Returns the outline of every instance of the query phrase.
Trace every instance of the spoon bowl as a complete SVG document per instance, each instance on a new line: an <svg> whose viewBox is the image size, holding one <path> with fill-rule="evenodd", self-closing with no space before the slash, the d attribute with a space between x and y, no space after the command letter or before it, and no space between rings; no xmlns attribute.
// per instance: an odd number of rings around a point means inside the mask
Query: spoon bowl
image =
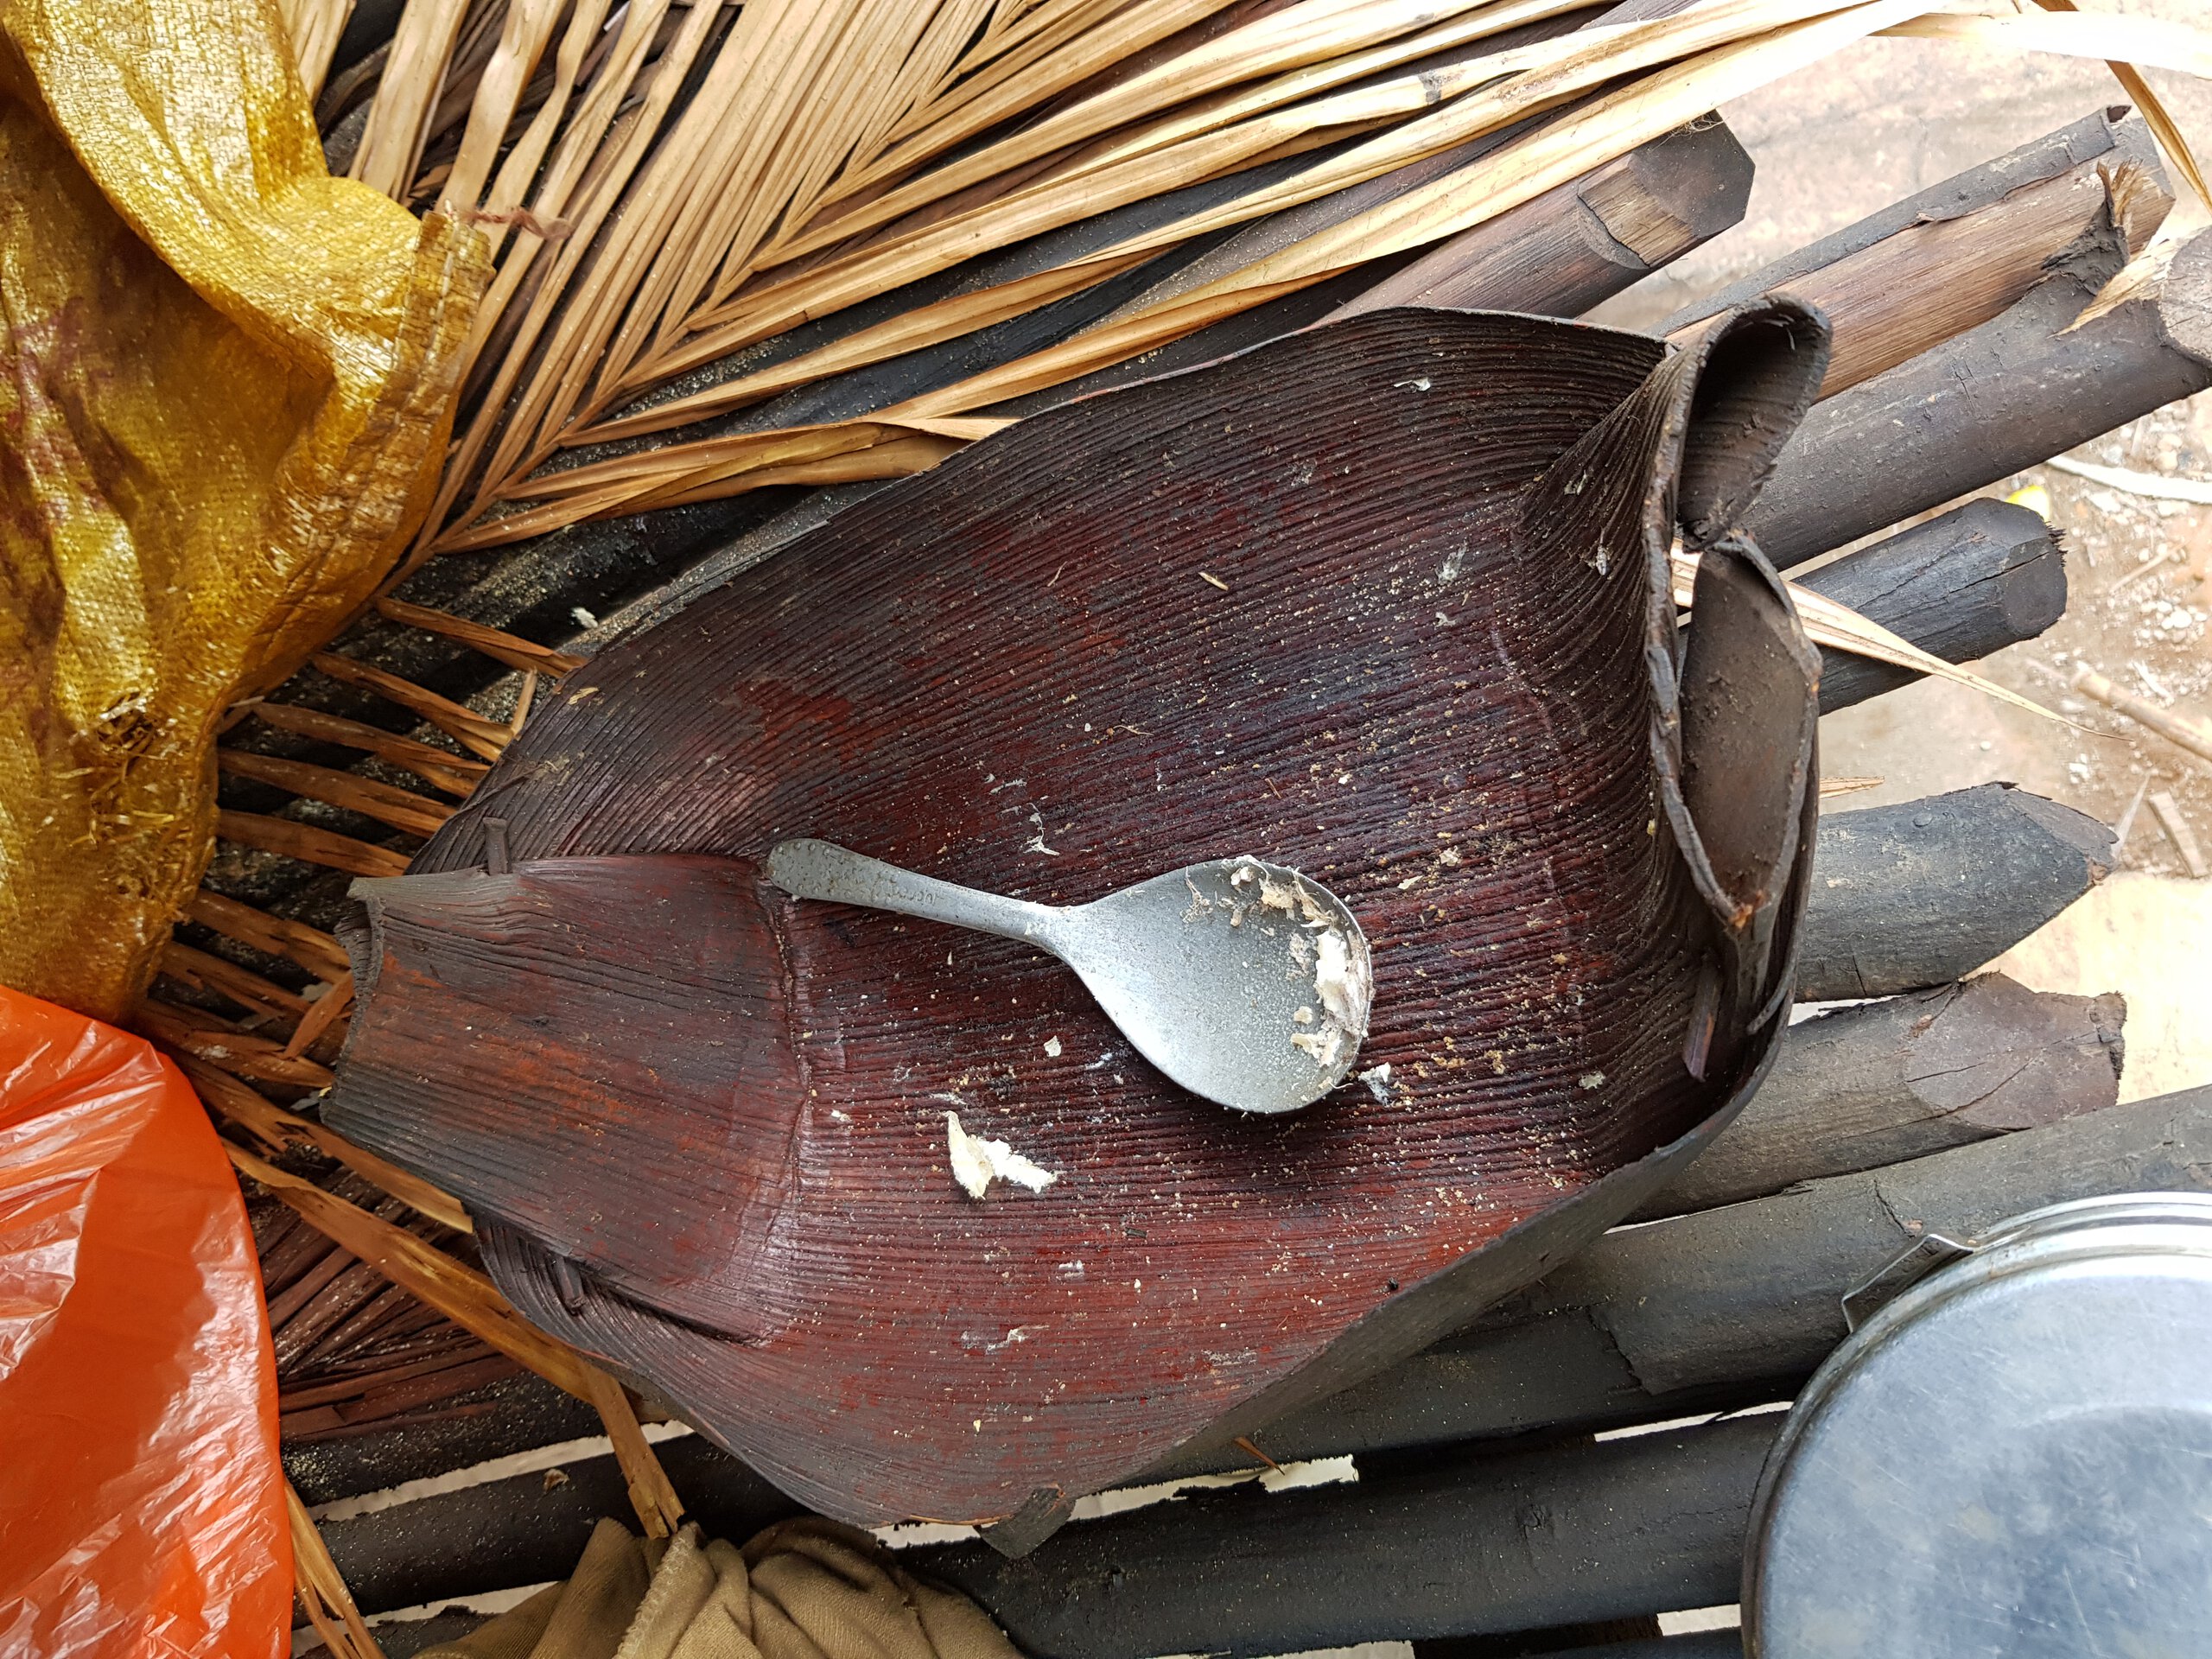
<svg viewBox="0 0 2212 1659"><path fill-rule="evenodd" d="M1266 1115L1295 1110L1325 1096L1350 1074L1366 1033L1372 994L1371 959L1364 933L1344 901L1309 876L1248 855L1187 866L1076 906L1047 906L991 894L903 869L823 841L794 840L777 843L766 857L766 880L794 897L880 908L1028 942L1065 962L1142 1057L1182 1087L1232 1109Z"/></svg>

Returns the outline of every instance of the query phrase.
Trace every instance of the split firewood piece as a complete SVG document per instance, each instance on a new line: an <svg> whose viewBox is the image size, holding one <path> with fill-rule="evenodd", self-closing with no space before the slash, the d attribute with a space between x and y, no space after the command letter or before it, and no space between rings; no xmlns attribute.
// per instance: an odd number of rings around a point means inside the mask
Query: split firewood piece
<svg viewBox="0 0 2212 1659"><path fill-rule="evenodd" d="M276 728L308 738L365 751L414 773L449 793L466 797L489 768L484 761L457 755L429 744L387 732L365 723L297 705L262 700L249 706L254 717Z"/></svg>
<svg viewBox="0 0 2212 1659"><path fill-rule="evenodd" d="M245 847L274 853L359 875L374 876L404 874L409 864L409 855L320 828L276 817L221 809L217 812L217 836Z"/></svg>
<svg viewBox="0 0 2212 1659"><path fill-rule="evenodd" d="M1665 136L1494 219L1452 237L1328 314L1332 319L1404 304L1519 310L1575 317L1740 221L1747 204L1753 173L1751 159L1717 115Z"/></svg>
<svg viewBox="0 0 2212 1659"><path fill-rule="evenodd" d="M1879 996L1957 980L1985 965L2069 905L2110 871L2112 832L2092 817L2008 785L1992 784L1904 804L1827 815L1821 820L1808 915L1798 956L1797 999L1812 1001Z"/></svg>
<svg viewBox="0 0 2212 1659"><path fill-rule="evenodd" d="M1829 397L1999 315L2043 278L2049 263L2110 215L2130 255L2141 251L2172 206L2152 135L2140 116L2117 120L2103 111L1930 188L1792 254L1668 319L1657 332L1676 335L1729 307L1767 293L1786 292L1823 308L1834 332L1834 347L1821 395Z"/></svg>
<svg viewBox="0 0 2212 1659"><path fill-rule="evenodd" d="M387 671L326 651L312 658L314 666L332 679L369 690L419 715L485 760L497 760L511 735L507 727Z"/></svg>

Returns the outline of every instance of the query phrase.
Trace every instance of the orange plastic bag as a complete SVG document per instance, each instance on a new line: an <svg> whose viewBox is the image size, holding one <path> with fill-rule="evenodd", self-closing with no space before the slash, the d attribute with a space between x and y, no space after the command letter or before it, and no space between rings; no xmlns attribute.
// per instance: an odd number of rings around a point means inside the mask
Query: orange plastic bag
<svg viewBox="0 0 2212 1659"><path fill-rule="evenodd" d="M45 1002L0 988L0 1653L54 1658L268 1659L288 1648L293 1567L277 1442L274 1360L257 1263L239 1190L201 1106L179 1071L141 1039Z"/></svg>

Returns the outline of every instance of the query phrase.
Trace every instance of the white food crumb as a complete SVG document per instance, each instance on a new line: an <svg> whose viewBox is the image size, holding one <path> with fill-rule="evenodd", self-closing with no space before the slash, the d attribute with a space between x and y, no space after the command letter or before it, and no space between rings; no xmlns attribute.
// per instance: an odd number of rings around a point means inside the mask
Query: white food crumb
<svg viewBox="0 0 2212 1659"><path fill-rule="evenodd" d="M1295 1022L1300 1025L1310 1025L1313 1023L1315 1016L1313 1007L1302 1006L1294 1012L1293 1018Z"/></svg>
<svg viewBox="0 0 2212 1659"><path fill-rule="evenodd" d="M1595 1090L1602 1086L1605 1081L1605 1074L1601 1071L1585 1073L1578 1078L1579 1085L1585 1090Z"/></svg>
<svg viewBox="0 0 2212 1659"><path fill-rule="evenodd" d="M1344 934L1332 928L1318 936L1314 986L1324 1007L1337 1020L1350 1029L1363 1032L1368 1002L1367 987L1351 958Z"/></svg>
<svg viewBox="0 0 2212 1659"><path fill-rule="evenodd" d="M1043 1046L1044 1052L1049 1058L1057 1058L1063 1052L1063 1045L1056 1035L1046 1039Z"/></svg>
<svg viewBox="0 0 2212 1659"><path fill-rule="evenodd" d="M1291 1034L1290 1042L1313 1058L1318 1065L1325 1069L1333 1065L1342 1047L1343 1029L1332 1023L1316 1032L1295 1032Z"/></svg>
<svg viewBox="0 0 2212 1659"><path fill-rule="evenodd" d="M994 1180L1004 1180L1039 1192L1057 1182L1060 1177L1014 1151L1007 1141L972 1136L964 1130L957 1113L948 1111L945 1116L950 1160L955 1179L972 1199L982 1200Z"/></svg>
<svg viewBox="0 0 2212 1659"><path fill-rule="evenodd" d="M1376 1101L1387 1103L1392 1068L1389 1063L1385 1062L1357 1073L1357 1079L1365 1085Z"/></svg>
<svg viewBox="0 0 2212 1659"><path fill-rule="evenodd" d="M570 613L572 618L579 626L587 628L596 626L598 620L593 613L582 606L579 605L573 607Z"/></svg>

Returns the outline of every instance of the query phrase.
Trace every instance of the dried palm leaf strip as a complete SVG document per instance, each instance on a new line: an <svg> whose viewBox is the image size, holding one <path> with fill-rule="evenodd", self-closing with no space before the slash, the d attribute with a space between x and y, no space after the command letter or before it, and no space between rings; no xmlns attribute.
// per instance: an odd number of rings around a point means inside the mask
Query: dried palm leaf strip
<svg viewBox="0 0 2212 1659"><path fill-rule="evenodd" d="M1719 103L1785 74L1914 11L1923 0L1878 0L1713 50L1586 104L1524 139L1170 301L844 427L863 439L848 448L868 448L903 423L966 413L1113 365L1260 303L1313 284L1383 254L1425 245L1490 219L1701 115ZM1489 111L1486 116L1448 106L1284 183L1116 247L1122 251L1154 250L1181 239L1188 228L1219 229L1322 194L1310 174L1329 173L1338 186L1362 181L1443 145L1414 132L1452 115L1452 142L1481 135L1503 105L1494 91L1462 101ZM630 493L611 487L562 512L535 512L441 540L443 546L486 546L597 513L626 511L625 502L690 486L683 474L696 461L712 465L720 479L734 476L727 439L712 454L675 443L629 461ZM1712 10L1733 18L1818 10L1823 0L1736 0ZM783 461L777 433L745 434L758 466ZM1389 150L1389 165L1355 158L1379 149ZM1638 35L1634 52L1656 51L1649 35ZM1531 75L1515 86L1562 84ZM807 441L818 445L826 429L810 429ZM648 486L641 475L650 469L662 476ZM1700 11L1703 30L1719 27ZM1588 71L1553 70L1567 79Z"/></svg>
<svg viewBox="0 0 2212 1659"><path fill-rule="evenodd" d="M312 1624L333 1659L383 1659L382 1650L371 1633L303 1502L288 1479L285 1491L298 1596Z"/></svg>
<svg viewBox="0 0 2212 1659"><path fill-rule="evenodd" d="M397 200L404 200L416 168L430 115L468 6L467 0L411 0L403 10L365 127L353 157L349 175Z"/></svg>
<svg viewBox="0 0 2212 1659"><path fill-rule="evenodd" d="M1318 93L1516 27L1588 9L1590 0L1476 0L1413 10L1394 0L1338 0L1290 7L1217 39L855 207L772 245L779 258L798 257L883 225L948 194L1086 140L1114 133L1117 141L1086 157L1089 170ZM1208 98L1224 87L1259 81L1231 99ZM1416 24L1440 15L1451 22L1410 34ZM1173 109L1174 119L1149 121Z"/></svg>
<svg viewBox="0 0 2212 1659"><path fill-rule="evenodd" d="M476 207L529 81L567 6L564 0L509 0L499 41L475 85L470 112L458 152L442 188L442 200L450 206L466 209Z"/></svg>
<svg viewBox="0 0 2212 1659"><path fill-rule="evenodd" d="M240 943L291 963L323 980L334 982L349 974L349 958L334 936L303 923L271 916L249 905L202 887L193 897L188 911L189 919Z"/></svg>
<svg viewBox="0 0 2212 1659"><path fill-rule="evenodd" d="M256 1013L292 1022L301 1020L312 1009L312 1002L249 969L173 939L164 947L160 971L168 977L196 988L218 993Z"/></svg>
<svg viewBox="0 0 2212 1659"><path fill-rule="evenodd" d="M302 1057L286 1058L280 1044L236 1027L207 1013L150 995L141 999L133 1014L133 1027L169 1049L203 1059L240 1077L308 1090L327 1088L334 1079L329 1069Z"/></svg>
<svg viewBox="0 0 2212 1659"><path fill-rule="evenodd" d="M310 103L318 96L355 0L280 0L279 13L292 46L303 88Z"/></svg>
<svg viewBox="0 0 2212 1659"><path fill-rule="evenodd" d="M488 770L488 765L365 723L297 705L260 700L251 704L249 712L264 723L289 733L364 751L410 772L446 792L466 797Z"/></svg>
<svg viewBox="0 0 2212 1659"><path fill-rule="evenodd" d="M495 256L504 243L511 216L519 208L568 111L588 54L600 37L610 0L577 0L556 53L553 76L545 98L525 130L508 152L490 184L475 221L484 226ZM451 193L459 200L457 187Z"/></svg>
<svg viewBox="0 0 2212 1659"><path fill-rule="evenodd" d="M626 224L632 201L631 178L652 148L662 122L711 29L717 7L689 7L674 39L647 71L644 55L669 0L636 0L629 8L608 68L557 151L544 188L531 205L535 218L566 217L573 232L558 244L518 243L489 286L470 345L470 355L480 354L534 262L520 257L532 251L552 260L500 353L475 416L456 446L416 546L401 575L426 556L429 537L480 464L494 477L512 471L518 455L531 443L538 406L552 396L541 374L518 393L516 388L531 363L558 365L566 361L593 310L594 295L607 286L621 262L618 251L596 246L601 229L620 205ZM640 78L646 83L639 104L616 120L621 100ZM587 264L598 281L573 296L569 285Z"/></svg>
<svg viewBox="0 0 2212 1659"><path fill-rule="evenodd" d="M557 651L505 632L439 610L385 596L376 601L377 611L390 620L457 640L518 671L540 671L558 677L581 666L588 658Z"/></svg>
<svg viewBox="0 0 2212 1659"><path fill-rule="evenodd" d="M357 875L378 877L405 874L410 858L408 854L289 819L219 808L216 826L217 837L248 848L276 854Z"/></svg>
<svg viewBox="0 0 2212 1659"><path fill-rule="evenodd" d="M252 1088L209 1061L187 1052L177 1062L211 1109L251 1136L272 1156L306 1145L341 1164L372 1185L442 1225L464 1233L474 1232L474 1224L458 1201L435 1185L359 1147L337 1132L269 1102Z"/></svg>
<svg viewBox="0 0 2212 1659"><path fill-rule="evenodd" d="M376 693L425 720L486 760L498 760L511 735L506 727L385 670L326 651L311 658L313 665L330 678Z"/></svg>
<svg viewBox="0 0 2212 1659"><path fill-rule="evenodd" d="M320 801L366 817L414 836L429 836L451 816L455 808L400 788L366 779L353 772L285 758L218 746L218 768L226 774L274 785L302 798Z"/></svg>
<svg viewBox="0 0 2212 1659"><path fill-rule="evenodd" d="M591 1401L593 1366L574 1351L546 1336L521 1319L484 1275L450 1257L409 1231L268 1162L235 1143L225 1142L231 1162L335 1242L481 1339L570 1394Z"/></svg>

